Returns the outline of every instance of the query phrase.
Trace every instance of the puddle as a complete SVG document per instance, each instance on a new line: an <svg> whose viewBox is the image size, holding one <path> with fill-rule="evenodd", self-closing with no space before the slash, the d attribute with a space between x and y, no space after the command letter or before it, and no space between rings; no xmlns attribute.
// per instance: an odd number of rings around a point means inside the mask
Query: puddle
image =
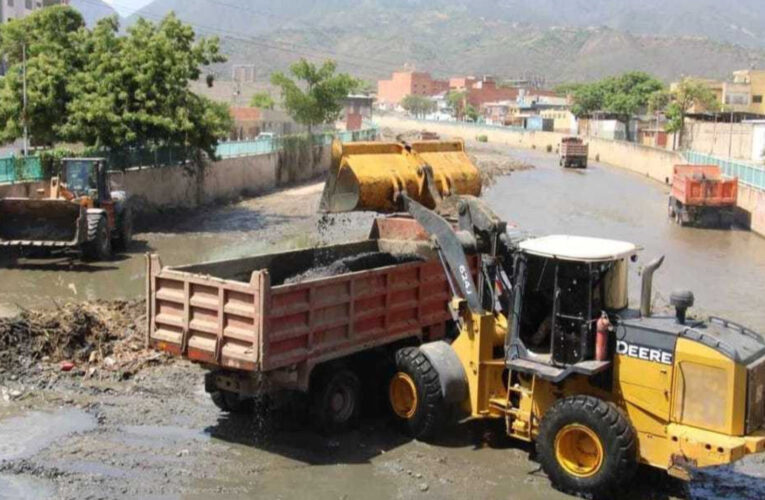
<svg viewBox="0 0 765 500"><path fill-rule="evenodd" d="M73 433L88 431L96 427L96 419L82 410L74 409L66 409L53 412L31 412L21 416L10 417L0 422L0 461L21 459L30 457L47 447L55 441Z"/></svg>
<svg viewBox="0 0 765 500"><path fill-rule="evenodd" d="M0 474L0 500L38 500L58 498L57 490L53 483L49 481L18 475L4 475Z"/></svg>

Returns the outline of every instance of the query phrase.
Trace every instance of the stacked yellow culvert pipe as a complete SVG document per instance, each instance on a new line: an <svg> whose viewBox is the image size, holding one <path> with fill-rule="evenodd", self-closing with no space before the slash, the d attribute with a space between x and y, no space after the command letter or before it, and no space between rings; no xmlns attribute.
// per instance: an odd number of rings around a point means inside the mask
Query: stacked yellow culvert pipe
<svg viewBox="0 0 765 500"><path fill-rule="evenodd" d="M441 197L453 194L479 196L481 191L481 179L478 169L474 166L465 152L463 141L420 141L409 144L390 142L359 142L342 144L336 140L332 146L332 162L322 198L320 211L329 212L370 211L388 213L402 210L401 197L403 193L429 208L435 208L436 202L428 189L426 173L429 168L433 173L434 184Z"/></svg>

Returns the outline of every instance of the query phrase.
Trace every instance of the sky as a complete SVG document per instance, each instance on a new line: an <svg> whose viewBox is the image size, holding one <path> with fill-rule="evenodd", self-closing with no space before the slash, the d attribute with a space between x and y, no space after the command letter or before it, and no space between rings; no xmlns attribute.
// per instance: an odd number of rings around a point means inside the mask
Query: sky
<svg viewBox="0 0 765 500"><path fill-rule="evenodd" d="M125 16L132 14L133 12L150 3L153 0L104 0L104 2L112 6L116 10L118 11L120 15Z"/></svg>

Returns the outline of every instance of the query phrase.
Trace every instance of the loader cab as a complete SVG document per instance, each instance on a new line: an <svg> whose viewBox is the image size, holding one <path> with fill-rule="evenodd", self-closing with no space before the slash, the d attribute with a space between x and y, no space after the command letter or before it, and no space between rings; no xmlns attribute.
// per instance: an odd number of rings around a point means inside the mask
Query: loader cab
<svg viewBox="0 0 765 500"><path fill-rule="evenodd" d="M110 198L106 183L106 171L104 158L67 158L62 160L62 167L61 178L67 191L77 199L87 197L93 200L97 205L101 202L110 200Z"/></svg>
<svg viewBox="0 0 765 500"><path fill-rule="evenodd" d="M564 376L564 372L578 371L592 368L600 371L608 366L608 361L595 363L595 346L596 324L604 311L610 315L628 307L628 263L637 255L638 247L628 242L575 236L554 235L520 242L516 256L514 283L515 287L513 305L511 341L508 358L546 366L555 377Z"/></svg>

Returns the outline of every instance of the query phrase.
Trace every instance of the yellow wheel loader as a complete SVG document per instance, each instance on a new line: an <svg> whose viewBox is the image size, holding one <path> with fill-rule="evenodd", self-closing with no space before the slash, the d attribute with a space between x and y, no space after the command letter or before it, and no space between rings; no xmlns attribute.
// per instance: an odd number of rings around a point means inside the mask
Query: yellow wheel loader
<svg viewBox="0 0 765 500"><path fill-rule="evenodd" d="M111 257L114 248L124 249L131 242L133 223L132 212L127 203L127 194L122 191L111 191L107 185L106 165L102 158L67 158L62 161L61 175L51 179L50 192L46 198L42 192L40 198L0 198L0 247L27 249L79 249L85 258L92 260L105 260Z"/></svg>
<svg viewBox="0 0 765 500"><path fill-rule="evenodd" d="M639 463L663 469L673 476L688 479L695 468L727 464L765 449L765 339L748 328L720 318L692 319L685 314L693 304L693 293L678 290L670 296L675 314L651 314L651 277L664 258L655 259L644 267L640 308L631 308L628 303L628 265L636 259L639 248L628 242L561 235L527 239L507 232L506 225L478 198L480 183L478 172L465 155L461 143L426 142L410 144L364 143L335 147L333 165L321 205L328 212L364 210L386 213L407 212L426 230L440 257L453 294L452 310L458 332L452 339L403 348L396 353L396 369L387 390L394 415L418 439L429 439L457 419L503 419L509 436L536 444L538 459L551 481L560 489L587 495L605 495L629 481ZM478 255L478 269L471 268L469 255Z"/></svg>

